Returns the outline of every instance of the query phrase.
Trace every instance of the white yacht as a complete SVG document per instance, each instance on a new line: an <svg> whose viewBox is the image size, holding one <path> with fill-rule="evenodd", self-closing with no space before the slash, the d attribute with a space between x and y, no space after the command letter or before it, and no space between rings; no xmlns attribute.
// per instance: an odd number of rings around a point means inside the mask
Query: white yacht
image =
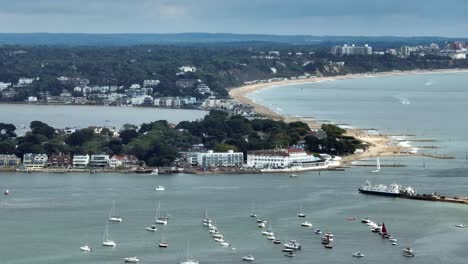
<svg viewBox="0 0 468 264"><path fill-rule="evenodd" d="M287 243L283 244L285 248L290 249L296 250L300 250L301 248L301 244L299 243L295 240L291 240Z"/></svg>
<svg viewBox="0 0 468 264"><path fill-rule="evenodd" d="M152 232L156 232L157 230L156 225L152 225L149 227L144 228L146 229L146 231Z"/></svg>
<svg viewBox="0 0 468 264"><path fill-rule="evenodd" d="M314 233L317 234L322 234L322 231L319 229L315 229Z"/></svg>
<svg viewBox="0 0 468 264"><path fill-rule="evenodd" d="M166 225L168 224L168 222L167 218L161 217L160 212L160 202L158 202L158 207L157 207L155 223L157 224Z"/></svg>
<svg viewBox="0 0 468 264"><path fill-rule="evenodd" d="M351 255L354 257L359 258L365 257L365 255L358 251L359 252L355 252Z"/></svg>
<svg viewBox="0 0 468 264"><path fill-rule="evenodd" d="M309 228L313 227L312 223L311 223L307 221L304 222L300 224L302 225L300 226Z"/></svg>
<svg viewBox="0 0 468 264"><path fill-rule="evenodd" d="M108 247L115 247L116 245L116 243L112 240L111 240L109 236L109 232L108 223L106 223L106 226L104 235L102 245Z"/></svg>
<svg viewBox="0 0 468 264"><path fill-rule="evenodd" d="M166 248L168 247L168 243L167 242L164 238L164 234L165 233L161 232L161 238L159 242L158 247L162 248Z"/></svg>
<svg viewBox="0 0 468 264"><path fill-rule="evenodd" d="M155 186L155 191L165 191L166 188L163 186L157 186L156 188Z"/></svg>
<svg viewBox="0 0 468 264"><path fill-rule="evenodd" d="M243 259L241 260L246 261L254 261L255 259L252 255L248 255L241 258Z"/></svg>
<svg viewBox="0 0 468 264"><path fill-rule="evenodd" d="M124 258L124 262L129 263L138 263L139 261L139 260L136 256L134 257L128 257Z"/></svg>
<svg viewBox="0 0 468 264"><path fill-rule="evenodd" d="M113 201L113 203L109 219L107 219L111 222L119 223L122 222L122 218L115 215L115 201Z"/></svg>
<svg viewBox="0 0 468 264"><path fill-rule="evenodd" d="M257 213L256 215L255 210L254 203L252 203L252 207L250 215L250 217L255 218L253 217L257 217Z"/></svg>
<svg viewBox="0 0 468 264"><path fill-rule="evenodd" d="M455 227L462 228L466 228L467 226L463 224L458 224L456 225L455 226Z"/></svg>
<svg viewBox="0 0 468 264"><path fill-rule="evenodd" d="M407 253L412 254L415 252L410 248L408 247L403 249L403 253Z"/></svg>
<svg viewBox="0 0 468 264"><path fill-rule="evenodd" d="M307 216L304 214L302 208L302 206L301 204L299 212L297 216L300 218L303 218Z"/></svg>
<svg viewBox="0 0 468 264"><path fill-rule="evenodd" d="M267 227L266 226L265 222L260 222L259 224L258 222L258 227L261 228Z"/></svg>
<svg viewBox="0 0 468 264"><path fill-rule="evenodd" d="M206 208L205 211L204 217L202 221L203 225L209 227L210 229L215 226L211 225L212 221L208 216L208 213Z"/></svg>
<svg viewBox="0 0 468 264"><path fill-rule="evenodd" d="M187 253L186 260L179 263L182 264L197 264L199 263L198 260L196 260L190 257L189 251L190 245L189 241L188 240L187 247Z"/></svg>
<svg viewBox="0 0 468 264"><path fill-rule="evenodd" d="M272 234L270 235L268 235L267 238L268 240L272 240L272 241L276 240L276 237Z"/></svg>
<svg viewBox="0 0 468 264"><path fill-rule="evenodd" d="M262 235L269 236L273 236L274 234L271 228L271 222L267 230L262 232Z"/></svg>
<svg viewBox="0 0 468 264"><path fill-rule="evenodd" d="M85 246L81 246L80 249L81 251L88 252L92 251L92 249L87 245L83 245Z"/></svg>
<svg viewBox="0 0 468 264"><path fill-rule="evenodd" d="M220 245L223 247L229 247L230 245L230 243L225 241L221 242L220 241Z"/></svg>

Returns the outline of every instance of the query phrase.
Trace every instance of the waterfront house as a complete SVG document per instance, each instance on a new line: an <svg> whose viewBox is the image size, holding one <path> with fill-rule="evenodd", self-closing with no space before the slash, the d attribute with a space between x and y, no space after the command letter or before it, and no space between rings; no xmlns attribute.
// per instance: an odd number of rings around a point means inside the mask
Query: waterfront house
<svg viewBox="0 0 468 264"><path fill-rule="evenodd" d="M36 154L28 153L23 155L23 166L24 166L26 170L42 170L46 165L48 160L48 156L45 154Z"/></svg>
<svg viewBox="0 0 468 264"><path fill-rule="evenodd" d="M114 168L123 167L127 167L125 168L131 167L138 166L138 160L135 156L131 155L114 155L110 158L109 163L109 167Z"/></svg>
<svg viewBox="0 0 468 264"><path fill-rule="evenodd" d="M210 150L207 152L203 152L197 153L197 165L204 168L215 167L239 167L243 165L244 161L244 156L242 152L234 152L232 149L227 152L215 152Z"/></svg>
<svg viewBox="0 0 468 264"><path fill-rule="evenodd" d="M109 155L101 154L97 155L91 155L90 161L89 163L91 167L93 167L104 168L109 166L109 159L110 161Z"/></svg>
<svg viewBox="0 0 468 264"><path fill-rule="evenodd" d="M158 80L144 80L143 83L143 87L157 87L155 86L159 85L160 81Z"/></svg>
<svg viewBox="0 0 468 264"><path fill-rule="evenodd" d="M88 155L74 155L72 165L73 163L73 167L78 168L86 168L89 164L90 160L90 156Z"/></svg>
<svg viewBox="0 0 468 264"><path fill-rule="evenodd" d="M67 168L71 166L72 162L72 161L71 157L69 153L59 153L57 154L55 153L50 155L47 162L47 166L50 167L59 168L59 167L63 168Z"/></svg>
<svg viewBox="0 0 468 264"><path fill-rule="evenodd" d="M1 154L0 155L0 168L12 167L16 167L20 165L21 161L22 160L15 155Z"/></svg>

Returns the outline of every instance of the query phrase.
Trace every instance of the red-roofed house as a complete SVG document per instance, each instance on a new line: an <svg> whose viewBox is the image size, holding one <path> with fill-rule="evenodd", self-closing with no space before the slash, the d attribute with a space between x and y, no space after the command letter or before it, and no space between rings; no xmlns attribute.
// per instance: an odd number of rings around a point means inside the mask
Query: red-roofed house
<svg viewBox="0 0 468 264"><path fill-rule="evenodd" d="M109 163L109 167L113 168L124 167L130 167L137 166L138 164L138 160L135 156L131 155L113 155L110 160Z"/></svg>

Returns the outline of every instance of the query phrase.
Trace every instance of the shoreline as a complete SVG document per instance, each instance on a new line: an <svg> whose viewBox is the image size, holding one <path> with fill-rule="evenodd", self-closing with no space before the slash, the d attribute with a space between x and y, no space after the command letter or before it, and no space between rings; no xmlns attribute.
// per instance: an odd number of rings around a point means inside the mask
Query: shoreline
<svg viewBox="0 0 468 264"><path fill-rule="evenodd" d="M311 129L315 129L320 128L323 123L312 117L303 118L299 117L293 117L278 113L267 107L253 101L248 95L256 91L278 86L282 86L286 87L291 85L311 83L326 81L332 81L367 78L380 77L405 76L412 75L438 74L451 73L468 73L468 69L442 69L438 70L421 70L397 71L374 73L351 74L339 76L317 77L295 80L288 80L273 82L248 85L233 88L229 90L229 95L239 103L252 105L256 112L268 118L276 120L282 120L288 123L290 122L301 121L308 124ZM366 129L358 128L346 128L346 135L355 137L368 145L368 149L361 153L357 153L349 155L343 157L342 164L349 165L354 161L365 159L374 158L380 156L416 156L421 154L410 152L410 149L392 143L391 135L379 134L369 134Z"/></svg>

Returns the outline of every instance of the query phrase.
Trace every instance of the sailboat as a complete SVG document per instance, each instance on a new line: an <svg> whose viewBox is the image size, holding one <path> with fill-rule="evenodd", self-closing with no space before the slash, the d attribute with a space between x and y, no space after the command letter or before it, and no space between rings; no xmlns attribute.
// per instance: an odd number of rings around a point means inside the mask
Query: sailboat
<svg viewBox="0 0 468 264"><path fill-rule="evenodd" d="M167 242L164 238L164 234L165 233L161 232L161 238L158 245L161 248L166 248L168 247L168 243Z"/></svg>
<svg viewBox="0 0 468 264"><path fill-rule="evenodd" d="M390 236L387 231L387 229L384 223L382 223L380 234L383 238L389 238Z"/></svg>
<svg viewBox="0 0 468 264"><path fill-rule="evenodd" d="M112 240L110 239L109 234L109 229L108 222L106 222L106 226L104 235L102 245L108 247L115 247L116 245L116 243Z"/></svg>
<svg viewBox="0 0 468 264"><path fill-rule="evenodd" d="M298 213L298 217L303 218L307 216L303 213L302 209L302 205L300 205L300 212Z"/></svg>
<svg viewBox="0 0 468 264"><path fill-rule="evenodd" d="M187 253L186 260L179 263L182 264L197 264L199 263L198 260L196 260L192 258L188 257L190 256L189 251L190 246L190 242L188 240L187 247Z"/></svg>
<svg viewBox="0 0 468 264"><path fill-rule="evenodd" d="M255 218L253 217L257 217L257 213L256 215L255 210L254 203L252 203L251 214L250 212L250 217Z"/></svg>
<svg viewBox="0 0 468 264"><path fill-rule="evenodd" d="M108 220L111 222L115 222L118 223L122 222L122 218L117 216L115 216L115 201L113 201L112 210L111 208L110 216Z"/></svg>
<svg viewBox="0 0 468 264"><path fill-rule="evenodd" d="M155 223L157 224L166 225L168 223L167 218L162 218L160 215L160 202L158 202L158 207L157 209Z"/></svg>
<svg viewBox="0 0 468 264"><path fill-rule="evenodd" d="M202 221L204 226L208 226L206 227L210 226L210 225L212 221L208 216L208 213L206 208L205 211L204 217Z"/></svg>
<svg viewBox="0 0 468 264"><path fill-rule="evenodd" d="M377 156L376 161L376 170L371 171L374 173L379 173L381 168L380 161L380 160Z"/></svg>

